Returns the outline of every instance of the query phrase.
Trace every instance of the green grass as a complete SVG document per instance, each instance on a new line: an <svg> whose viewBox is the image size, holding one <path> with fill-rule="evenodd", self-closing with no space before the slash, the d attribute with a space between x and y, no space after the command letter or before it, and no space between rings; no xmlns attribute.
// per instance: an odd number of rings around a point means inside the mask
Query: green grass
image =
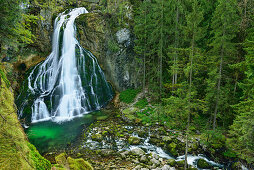
<svg viewBox="0 0 254 170"><path fill-rule="evenodd" d="M140 91L139 89L128 89L120 93L120 97L119 97L121 102L127 103L128 104L134 102L134 100L137 95Z"/></svg>

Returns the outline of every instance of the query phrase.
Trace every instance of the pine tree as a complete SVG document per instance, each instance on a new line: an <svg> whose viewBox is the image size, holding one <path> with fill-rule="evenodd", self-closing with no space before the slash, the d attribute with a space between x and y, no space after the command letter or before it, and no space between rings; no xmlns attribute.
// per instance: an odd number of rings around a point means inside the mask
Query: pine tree
<svg viewBox="0 0 254 170"><path fill-rule="evenodd" d="M212 29L213 29L212 33L214 34L211 45L212 49L210 51L212 64L210 68L209 77L210 75L208 82L209 84L207 97L209 102L216 104L214 106L210 104L210 109L214 108L213 115L213 130L216 126L216 122L218 115L218 111L222 110L220 107L222 103L222 94L228 94L225 88L220 87L227 83L225 77L224 73L226 72L224 68L232 58L236 52L235 44L233 43L233 39L235 38L237 30L238 21L237 4L237 0L230 0L226 1L222 0L219 0L212 21ZM211 97L213 98L211 101Z"/></svg>
<svg viewBox="0 0 254 170"><path fill-rule="evenodd" d="M193 59L197 50L195 50L197 42L198 41L203 37L203 31L201 27L200 26L201 21L202 23L203 17L203 12L202 12L197 0L193 0L191 4L191 12L187 15L186 20L187 20L187 24L184 31L185 31L185 34L186 40L190 40L189 45L190 43L190 46L189 51L190 51L188 67L189 77L189 82L188 97L187 95L188 101L188 114L186 136L185 156L185 169L187 169L187 164L188 144L188 140L190 121L191 114L192 100L192 93L193 69Z"/></svg>

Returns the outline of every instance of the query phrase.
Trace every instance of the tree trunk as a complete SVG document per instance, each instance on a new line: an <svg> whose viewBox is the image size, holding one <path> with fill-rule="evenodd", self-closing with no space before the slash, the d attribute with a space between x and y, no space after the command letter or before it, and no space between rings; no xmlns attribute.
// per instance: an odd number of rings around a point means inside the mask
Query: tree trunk
<svg viewBox="0 0 254 170"><path fill-rule="evenodd" d="M218 106L220 98L220 90L221 86L220 88L221 84L222 74L223 61L224 51L223 43L222 45L221 55L220 62L219 75L217 89L216 103L215 108L214 114L213 125L213 130L215 130L216 124L216 120L218 108ZM223 35L224 37L224 32Z"/></svg>
<svg viewBox="0 0 254 170"><path fill-rule="evenodd" d="M189 104L188 109L188 115L186 135L186 139L185 154L185 164L184 168L185 170L189 167L186 166L188 166L187 162L188 148L188 143L189 129L190 123L191 107L191 98L192 82L192 71L193 63L194 49L194 45L195 39L194 30L193 33L191 45L190 64L191 63L190 67L189 80L189 84L188 101Z"/></svg>
<svg viewBox="0 0 254 170"><path fill-rule="evenodd" d="M163 49L163 29L164 23L163 18L164 20L163 14L164 16L163 12L164 14L164 0L162 0L162 4L161 17L161 23L162 21L160 32L160 37L161 41L160 46L160 92L159 90L160 94L160 98L159 98L161 101L162 89L162 65Z"/></svg>

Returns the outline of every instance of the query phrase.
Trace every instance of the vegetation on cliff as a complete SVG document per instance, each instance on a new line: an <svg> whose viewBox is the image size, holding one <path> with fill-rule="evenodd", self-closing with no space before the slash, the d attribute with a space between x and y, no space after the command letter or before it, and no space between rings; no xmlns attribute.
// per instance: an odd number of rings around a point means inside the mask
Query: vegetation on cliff
<svg viewBox="0 0 254 170"><path fill-rule="evenodd" d="M50 169L51 165L50 162L41 156L33 145L28 142L25 134L22 128L18 119L17 120L16 107L14 101L14 96L11 87L7 87L6 81L7 83L8 81L6 78L4 68L0 65L0 122L1 126L0 131L0 169L7 169L5 170L14 169Z"/></svg>

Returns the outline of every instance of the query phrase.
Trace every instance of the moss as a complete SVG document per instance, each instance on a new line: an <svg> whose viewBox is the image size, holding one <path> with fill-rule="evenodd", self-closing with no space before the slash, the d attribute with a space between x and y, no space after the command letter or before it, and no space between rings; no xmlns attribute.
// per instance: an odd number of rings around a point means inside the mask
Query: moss
<svg viewBox="0 0 254 170"><path fill-rule="evenodd" d="M140 142L140 138L132 136L128 138L128 143L132 145L138 145Z"/></svg>
<svg viewBox="0 0 254 170"><path fill-rule="evenodd" d="M14 96L11 90L6 85L5 81L1 81L0 90L0 122L1 126L0 131L0 169L23 169L27 170L34 169L50 169L51 166L49 162L40 155L36 149L32 144L28 143L24 132L22 127L21 127L17 117L14 101ZM0 67L5 75L4 69L0 64Z"/></svg>
<svg viewBox="0 0 254 170"><path fill-rule="evenodd" d="M203 159L199 159L197 162L197 164L198 168L205 169L210 169L212 166Z"/></svg>
<svg viewBox="0 0 254 170"><path fill-rule="evenodd" d="M55 158L56 163L61 165L66 166L67 161L66 163L67 159L66 158L66 153L62 153L57 156Z"/></svg>
<svg viewBox="0 0 254 170"><path fill-rule="evenodd" d="M174 156L178 156L178 153L176 149L177 145L178 144L176 144L173 142L169 144L168 147L168 151Z"/></svg>
<svg viewBox="0 0 254 170"><path fill-rule="evenodd" d="M171 159L167 160L167 163L172 167L174 167L176 165L176 161L174 159Z"/></svg>
<svg viewBox="0 0 254 170"><path fill-rule="evenodd" d="M67 161L69 165L70 170L93 170L93 167L88 162L81 158L77 159L74 159L70 157L69 158L68 156Z"/></svg>
<svg viewBox="0 0 254 170"><path fill-rule="evenodd" d="M91 136L92 140L100 142L101 140L102 142L102 135L100 134L94 134Z"/></svg>
<svg viewBox="0 0 254 170"><path fill-rule="evenodd" d="M51 168L51 164L48 160L41 156L34 146L35 145L33 145L28 142L27 143L27 144L31 151L30 152L30 156L33 161L34 161L36 169L39 170L50 170Z"/></svg>

